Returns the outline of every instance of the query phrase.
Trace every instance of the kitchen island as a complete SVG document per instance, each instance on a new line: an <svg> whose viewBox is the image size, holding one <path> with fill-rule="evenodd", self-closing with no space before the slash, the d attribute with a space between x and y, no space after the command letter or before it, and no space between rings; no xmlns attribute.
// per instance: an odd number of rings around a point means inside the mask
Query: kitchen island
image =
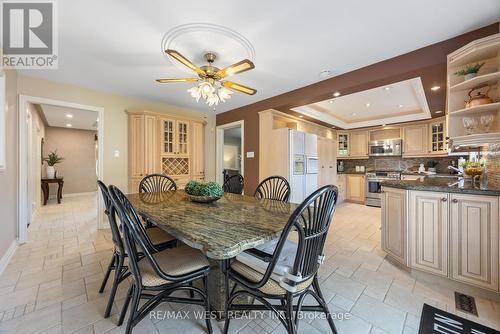
<svg viewBox="0 0 500 334"><path fill-rule="evenodd" d="M499 292L499 203L500 189L490 186L485 182L475 186L470 182L451 177L427 177L422 180L405 180L383 181L382 186L382 247L387 253L389 258L412 270L430 274L483 289Z"/></svg>

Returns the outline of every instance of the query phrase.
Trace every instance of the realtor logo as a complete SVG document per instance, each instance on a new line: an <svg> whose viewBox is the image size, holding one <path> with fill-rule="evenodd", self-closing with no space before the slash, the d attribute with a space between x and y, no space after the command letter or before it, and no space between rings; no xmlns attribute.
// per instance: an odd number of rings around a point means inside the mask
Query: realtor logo
<svg viewBox="0 0 500 334"><path fill-rule="evenodd" d="M21 1L1 0L2 35L2 48L3 50L2 65L8 68L25 69L53 69L57 68L57 33L55 2L50 0L42 1Z"/></svg>

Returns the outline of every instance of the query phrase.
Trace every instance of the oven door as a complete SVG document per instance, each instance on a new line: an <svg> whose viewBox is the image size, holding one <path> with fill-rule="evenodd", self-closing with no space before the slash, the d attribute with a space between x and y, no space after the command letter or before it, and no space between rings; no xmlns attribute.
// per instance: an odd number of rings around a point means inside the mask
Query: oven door
<svg viewBox="0 0 500 334"><path fill-rule="evenodd" d="M381 198L381 187L380 182L379 180L371 179L367 179L366 184L366 190L365 197L370 198Z"/></svg>

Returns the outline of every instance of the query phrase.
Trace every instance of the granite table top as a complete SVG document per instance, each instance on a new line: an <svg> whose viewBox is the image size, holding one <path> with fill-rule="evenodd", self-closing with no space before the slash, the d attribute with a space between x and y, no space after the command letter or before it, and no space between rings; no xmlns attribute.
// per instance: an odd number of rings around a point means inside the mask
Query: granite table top
<svg viewBox="0 0 500 334"><path fill-rule="evenodd" d="M278 201L264 199L258 200L250 196L225 193L223 197L214 203L196 203L189 200L183 190L152 193L132 194L126 196L140 213L153 221L157 226L191 247L199 249L208 257L217 260L233 258L244 250L252 248L278 237L297 205Z"/></svg>
<svg viewBox="0 0 500 334"><path fill-rule="evenodd" d="M479 195L500 196L500 188L489 184L485 180L477 184L473 184L470 180L466 179L457 180L457 179L441 177L426 177L420 180L389 180L381 182L381 187L388 187L411 190L429 191L453 193L475 194Z"/></svg>

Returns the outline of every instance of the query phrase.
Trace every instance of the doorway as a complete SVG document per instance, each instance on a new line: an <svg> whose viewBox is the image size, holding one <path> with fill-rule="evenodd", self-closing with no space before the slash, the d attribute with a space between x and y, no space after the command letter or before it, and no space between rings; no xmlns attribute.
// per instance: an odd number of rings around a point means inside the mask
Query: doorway
<svg viewBox="0 0 500 334"><path fill-rule="evenodd" d="M66 161L65 165L61 164L56 168L60 174L54 177L64 176L63 197L94 193L96 189L95 180L103 176L103 108L72 103L30 96L20 95L19 100L18 128L19 134L19 157L18 196L19 200L18 243L26 242L28 225L32 222L33 214L44 202L41 187L41 180L48 176L47 162L42 160L50 153L55 152ZM97 195L97 228L102 228L104 220L102 198ZM54 195L47 199L57 204L57 184L50 183L49 194ZM76 172L84 172L80 175L71 175ZM85 142L84 147L77 145Z"/></svg>
<svg viewBox="0 0 500 334"><path fill-rule="evenodd" d="M224 182L225 178L238 174L244 175L244 120L239 121L219 126L217 126L216 163L216 180L221 186Z"/></svg>

